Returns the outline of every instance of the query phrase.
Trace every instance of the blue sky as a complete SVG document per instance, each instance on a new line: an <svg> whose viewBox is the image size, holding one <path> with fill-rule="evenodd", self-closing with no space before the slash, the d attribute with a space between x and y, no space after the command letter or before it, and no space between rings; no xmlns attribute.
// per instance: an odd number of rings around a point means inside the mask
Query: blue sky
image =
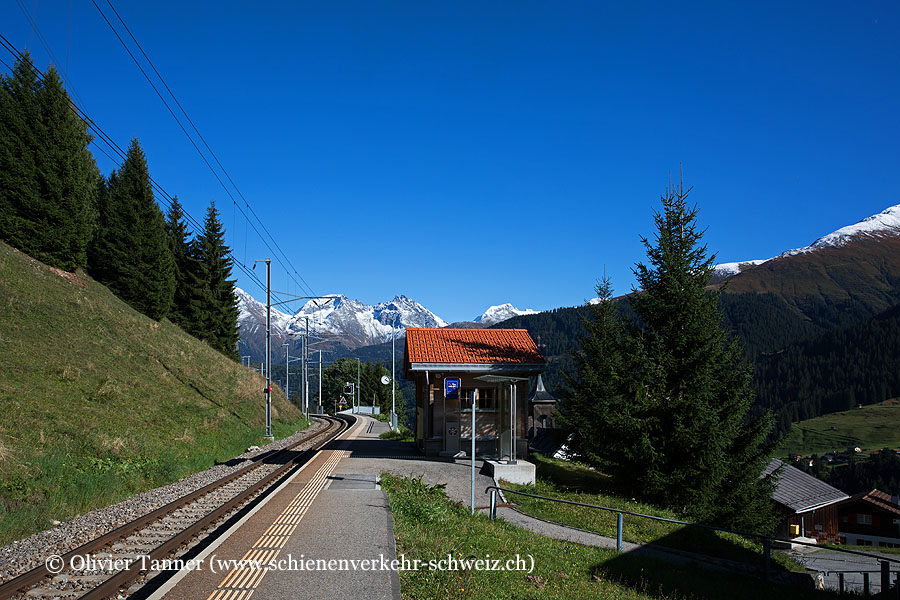
<svg viewBox="0 0 900 600"><path fill-rule="evenodd" d="M770 257L900 202L900 109L900 6L895 2L650 3L552 2L141 2L114 0L116 8L300 275L316 294L341 292L370 304L407 294L449 321L472 319L492 304L507 303L540 310L583 303L605 269L619 294L631 289L633 264L644 257L639 235L652 235L652 210L681 163L710 246L721 262ZM234 206L89 0L74 0L70 1L20 0L37 23L84 108L122 146L137 136L145 149L153 177L199 218L215 198L236 258L247 263L270 254ZM0 5L0 33L21 48L30 47L40 68L52 62L15 1ZM273 265L273 288L302 295L307 291ZM260 299L264 294L242 274L237 283ZM95 151L104 174L116 165ZM114 20L106 0L96 2Z"/></svg>

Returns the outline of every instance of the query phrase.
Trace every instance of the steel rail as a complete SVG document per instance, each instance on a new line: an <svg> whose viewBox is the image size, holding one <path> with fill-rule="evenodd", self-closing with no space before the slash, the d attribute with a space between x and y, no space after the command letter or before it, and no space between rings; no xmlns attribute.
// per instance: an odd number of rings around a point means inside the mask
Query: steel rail
<svg viewBox="0 0 900 600"><path fill-rule="evenodd" d="M200 498L263 466L266 460L285 453L295 452L298 446L319 442L318 446L305 450L265 477L230 499L150 552L151 560L164 557L243 502L249 497L275 481L303 457L325 445L347 429L347 421L326 417L329 427L314 433L283 449L270 451L254 458L253 462L220 479L176 499L157 509L83 544L61 556L64 565L69 565L72 558L90 554L138 532L154 522L196 501ZM0 599L6 600L38 584L46 578L57 574L49 572L44 563L0 585ZM93 594L100 589L107 590L113 586L107 585L113 578L118 582L112 593L104 592L107 596L115 594L124 582L134 578L138 575L129 570L126 578L119 577L124 571L116 573L98 587L86 592L83 598L100 598L106 596ZM162 548L166 548L165 553L160 553ZM185 531L191 531L190 535L185 535ZM320 438L327 438L320 442Z"/></svg>

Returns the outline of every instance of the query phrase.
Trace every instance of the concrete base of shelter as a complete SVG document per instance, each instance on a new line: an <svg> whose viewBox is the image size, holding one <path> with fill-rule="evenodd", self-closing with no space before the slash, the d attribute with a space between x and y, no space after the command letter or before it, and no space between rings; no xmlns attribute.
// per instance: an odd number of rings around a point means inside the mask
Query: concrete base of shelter
<svg viewBox="0 0 900 600"><path fill-rule="evenodd" d="M519 460L514 464L509 464L505 462L487 460L484 465L488 475L492 477L496 481L504 480L511 483L527 485L534 485L536 480L536 468L534 464L523 460Z"/></svg>

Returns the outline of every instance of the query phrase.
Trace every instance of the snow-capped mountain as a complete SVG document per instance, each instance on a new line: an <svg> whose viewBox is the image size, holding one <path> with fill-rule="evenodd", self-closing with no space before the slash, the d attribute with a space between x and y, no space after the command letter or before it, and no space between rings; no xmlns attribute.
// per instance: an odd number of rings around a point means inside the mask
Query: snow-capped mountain
<svg viewBox="0 0 900 600"><path fill-rule="evenodd" d="M404 296L399 296L390 301L371 306L339 294L331 294L326 298L307 301L295 315L289 315L275 309L271 310L272 334L278 338L283 339L292 334L305 333L308 319L310 333L334 336L342 345L354 348L389 341L393 332L399 339L408 327L445 327L447 323L420 304ZM242 340L249 346L252 338L265 334L265 304L258 301L240 288L235 288L240 313L238 321Z"/></svg>
<svg viewBox="0 0 900 600"><path fill-rule="evenodd" d="M506 303L501 305L491 306L481 315L475 318L473 322L486 326L501 322L516 316L524 315L537 314L538 311L530 309L521 310L509 303Z"/></svg>
<svg viewBox="0 0 900 600"><path fill-rule="evenodd" d="M880 213L868 217L852 225L846 226L819 238L810 245L805 247L786 251L779 256L790 256L809 252L828 247L841 247L853 239L863 237L878 237L888 235L900 235L900 204L889 207Z"/></svg>
<svg viewBox="0 0 900 600"><path fill-rule="evenodd" d="M257 301L249 293L235 286L235 294L238 300L239 315L238 320L241 335L248 334L265 333L266 311L265 303ZM288 333L292 317L272 307L270 314L273 334L282 337Z"/></svg>
<svg viewBox="0 0 900 600"><path fill-rule="evenodd" d="M447 323L420 304L404 296L398 296L389 302L383 302L373 306L367 305L357 300L352 300L343 295L329 295L329 299L310 300L294 316L291 327L297 330L305 329L307 317L311 331L345 336L347 345L360 346L381 343L391 339L391 335L402 337L407 327L445 327Z"/></svg>
<svg viewBox="0 0 900 600"><path fill-rule="evenodd" d="M809 253L826 248L841 247L854 239L873 238L884 236L900 236L900 204L890 207L882 212L863 219L855 224L843 227L817 239L811 245L786 251L776 257L768 259L744 261L715 265L712 279L712 283L721 282L751 268L775 259Z"/></svg>
<svg viewBox="0 0 900 600"><path fill-rule="evenodd" d="M713 267L713 271L711 283L717 283L728 279L741 272L767 262L769 259L761 259L759 260L753 260L718 264Z"/></svg>

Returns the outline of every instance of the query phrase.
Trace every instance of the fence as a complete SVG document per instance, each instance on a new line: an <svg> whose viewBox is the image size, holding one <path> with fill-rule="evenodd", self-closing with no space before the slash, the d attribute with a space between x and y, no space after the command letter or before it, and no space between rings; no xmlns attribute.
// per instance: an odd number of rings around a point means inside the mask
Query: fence
<svg viewBox="0 0 900 600"><path fill-rule="evenodd" d="M490 518L495 519L497 515L497 497L499 492L521 495L533 498L605 511L616 514L616 551L622 553L624 522L624 515L739 535L759 539L763 545L763 577L768 582L771 576L771 555L772 543L795 544L817 547L815 543L784 539L766 535L649 515L625 510L543 496L496 486L488 486L485 491L490 491ZM841 553L863 556L877 560L880 564L880 571L846 570L826 571L838 575L840 593L844 593L845 575L849 573L860 573L863 577L863 594L870 595L870 573L880 573L881 590L891 590L891 573L898 574L895 592L900 599L900 560L844 548L829 547L829 549ZM891 571L891 563L898 565L898 570Z"/></svg>

